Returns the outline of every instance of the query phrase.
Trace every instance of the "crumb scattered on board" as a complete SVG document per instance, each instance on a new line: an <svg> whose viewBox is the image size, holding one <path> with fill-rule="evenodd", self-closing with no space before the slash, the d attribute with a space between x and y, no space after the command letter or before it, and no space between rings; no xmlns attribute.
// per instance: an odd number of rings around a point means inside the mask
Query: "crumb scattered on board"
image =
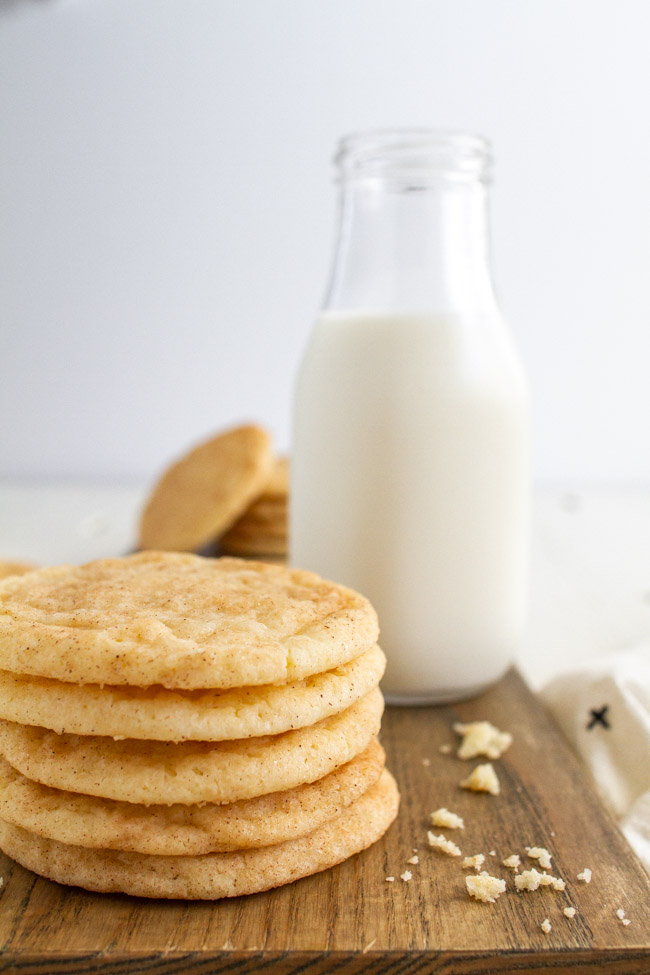
<svg viewBox="0 0 650 975"><path fill-rule="evenodd" d="M499 758L512 743L513 737L507 732L502 732L486 720L468 723L455 723L452 728L463 738L457 754L459 758L469 759L481 754L493 760ZM514 871L516 891L533 891L546 886L558 891L566 890L565 881L546 872L552 868L552 855L546 847L528 845L525 849L528 857L537 861L543 873L534 868L520 872L521 858L519 854L512 854L501 860L502 865ZM468 896L486 903L493 903L507 889L505 880L492 876L485 870L479 871L485 861L484 853L463 858L462 865L464 869L474 868L475 874L464 877ZM462 788L499 795L500 784L493 766L489 762L475 767L468 777L459 783ZM429 814L432 826L449 829L465 829L464 819L443 806ZM450 856L462 856L461 850L450 840L429 830L427 834L429 846ZM591 883L592 869L585 868L576 876L581 882ZM620 922L626 926L631 923L623 908L618 908L615 913ZM563 916L574 919L577 912L574 906L563 907ZM546 935L552 931L550 919L545 917L540 926ZM439 753L448 754L453 750L451 745L443 744L439 746ZM405 882L412 880L412 873L407 870L400 877ZM431 766L431 759L424 758L421 764L426 767ZM419 858L414 855L407 862L417 865ZM497 855L495 850L489 850L489 857ZM389 875L385 880L392 883L395 878ZM515 791L522 792L520 785Z"/></svg>
<svg viewBox="0 0 650 975"><path fill-rule="evenodd" d="M464 869L473 869L479 872L485 861L485 856L480 853L475 855L465 857L461 864Z"/></svg>
<svg viewBox="0 0 650 975"><path fill-rule="evenodd" d="M430 814L432 825L442 828L457 829L464 829L464 822L463 818L443 807L441 807Z"/></svg>
<svg viewBox="0 0 650 975"><path fill-rule="evenodd" d="M435 835L432 831L428 831L427 836L428 842L430 846L450 856L461 856L461 851L457 845L442 835Z"/></svg>
<svg viewBox="0 0 650 975"><path fill-rule="evenodd" d="M526 870L515 876L515 885L518 890L527 890L532 891L536 890L541 886L552 886L554 890L561 891L565 890L566 884L564 880L545 873L541 873L534 868L530 870Z"/></svg>
<svg viewBox="0 0 650 975"><path fill-rule="evenodd" d="M550 869L552 865L551 862L551 856L548 850L542 847L525 847L526 851L529 858L538 860L540 866L544 869Z"/></svg>
<svg viewBox="0 0 650 975"><path fill-rule="evenodd" d="M498 778L494 769L490 762L475 767L468 777L460 782L460 787L473 791L487 792L493 795L498 795L500 792L500 786Z"/></svg>
<svg viewBox="0 0 650 975"><path fill-rule="evenodd" d="M453 730L463 738L457 754L460 759L471 759L481 754L491 759L497 759L509 748L513 740L512 735L507 732L502 732L488 721L478 721L469 723L457 723L453 724Z"/></svg>
<svg viewBox="0 0 650 975"><path fill-rule="evenodd" d="M470 875L465 877L466 886L469 896L481 901L493 903L506 889L506 885L505 881L499 878L491 876L485 871L478 875Z"/></svg>

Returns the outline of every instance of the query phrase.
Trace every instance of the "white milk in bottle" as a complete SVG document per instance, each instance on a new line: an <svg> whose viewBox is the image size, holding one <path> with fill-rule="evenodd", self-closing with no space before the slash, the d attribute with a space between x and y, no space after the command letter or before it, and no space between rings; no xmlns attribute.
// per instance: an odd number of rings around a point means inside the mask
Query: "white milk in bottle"
<svg viewBox="0 0 650 975"><path fill-rule="evenodd" d="M347 585L367 595L379 614L380 642L389 662L382 686L388 702L417 704L457 699L475 694L500 677L513 660L524 624L529 498L527 388L520 361L496 303L489 269L486 203L488 147L484 140L470 135L407 130L369 133L343 140L337 159L342 187L340 230L328 298L313 330L299 374L294 399L290 531L291 563Z"/></svg>

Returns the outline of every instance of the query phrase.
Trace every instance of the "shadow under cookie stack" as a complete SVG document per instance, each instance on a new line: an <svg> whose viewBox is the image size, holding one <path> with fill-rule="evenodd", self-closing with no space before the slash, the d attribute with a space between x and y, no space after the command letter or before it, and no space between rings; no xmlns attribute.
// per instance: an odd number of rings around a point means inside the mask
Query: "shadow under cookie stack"
<svg viewBox="0 0 650 975"><path fill-rule="evenodd" d="M94 890L164 898L215 899L265 890L331 867L379 840L396 816L399 797L378 742L383 702L378 686L386 662L377 643L377 619L369 603L358 594L306 572L232 558L208 559L188 554L145 552L124 558L43 569L0 582L0 848L25 867L53 880Z"/></svg>

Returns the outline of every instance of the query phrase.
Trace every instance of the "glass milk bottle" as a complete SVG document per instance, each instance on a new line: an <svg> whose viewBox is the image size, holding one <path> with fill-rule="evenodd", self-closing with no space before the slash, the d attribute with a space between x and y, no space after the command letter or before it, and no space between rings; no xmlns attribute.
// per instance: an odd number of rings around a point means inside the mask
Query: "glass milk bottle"
<svg viewBox="0 0 650 975"><path fill-rule="evenodd" d="M343 139L336 157L341 190L338 240L324 308L313 329L299 374L294 399L290 531L291 563L354 588L369 598L379 614L380 643L389 661L382 687L388 702L399 704L433 703L470 697L498 679L512 662L524 625L529 497L527 388L522 366L497 304L490 271L487 214L489 144L475 135L422 130L366 132Z"/></svg>

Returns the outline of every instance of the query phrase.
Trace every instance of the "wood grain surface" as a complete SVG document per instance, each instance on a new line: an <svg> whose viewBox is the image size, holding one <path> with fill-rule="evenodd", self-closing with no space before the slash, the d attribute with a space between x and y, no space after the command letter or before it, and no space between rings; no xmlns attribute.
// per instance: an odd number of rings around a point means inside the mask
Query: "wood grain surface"
<svg viewBox="0 0 650 975"><path fill-rule="evenodd" d="M387 709L381 737L402 793L400 816L384 839L369 850L324 873L263 894L212 903L161 902L90 893L49 883L1 856L0 973L85 973L161 975L222 973L355 973L479 975L495 972L539 973L546 972L635 975L650 973L650 879L604 809L561 734L515 672L511 672L484 696L451 707ZM440 745L458 743L452 722L486 719L514 735L514 745L494 764L503 788L500 796L470 793L457 785L481 759L465 762L440 752ZM461 861L429 849L426 838L429 811L443 805L465 817L466 829L447 832L467 855L484 852L486 869L507 881L507 891L492 905L468 898ZM567 880L566 891L515 892L512 872L501 866L502 858L518 852L527 866L525 846L545 845L553 855L552 873ZM585 866L594 872L589 886L576 879ZM615 914L622 907L632 922L626 928ZM573 920L562 915L564 906L577 908ZM553 929L546 935L539 926L548 916ZM406 868L414 875L409 883L399 879ZM408 863L417 848L419 864Z"/></svg>

